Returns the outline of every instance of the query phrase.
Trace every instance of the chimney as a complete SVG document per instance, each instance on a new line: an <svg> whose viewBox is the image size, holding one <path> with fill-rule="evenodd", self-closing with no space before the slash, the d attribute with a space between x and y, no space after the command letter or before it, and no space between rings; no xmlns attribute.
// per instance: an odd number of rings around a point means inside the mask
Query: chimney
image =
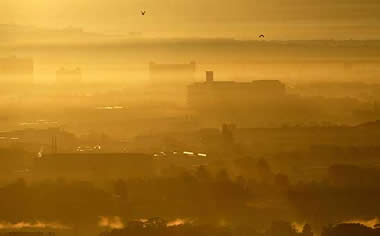
<svg viewBox="0 0 380 236"><path fill-rule="evenodd" d="M213 76L213 71L206 71L206 82L213 82L214 81Z"/></svg>

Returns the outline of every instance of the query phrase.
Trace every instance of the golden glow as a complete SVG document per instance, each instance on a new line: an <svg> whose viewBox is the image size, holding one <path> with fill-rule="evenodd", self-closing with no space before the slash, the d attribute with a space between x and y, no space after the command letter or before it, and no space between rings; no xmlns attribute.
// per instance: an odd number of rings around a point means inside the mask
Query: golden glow
<svg viewBox="0 0 380 236"><path fill-rule="evenodd" d="M195 1L186 0L176 1L164 0L160 1L152 0L117 0L113 1L95 0L66 0L62 1L54 0L50 1L42 0L3 0L0 5L3 12L0 16L0 23L13 24L23 24L56 28L80 27L97 32L116 32L120 33L137 32L143 32L152 36L210 36L210 32L214 32L214 36L241 37L255 37L261 33L269 34L273 39L300 38L308 39L313 38L343 38L348 39L356 36L373 38L379 35L379 18L380 4L370 0L359 1L347 0L344 4L339 0L327 1L273 0L263 1L239 0L233 5L227 0L217 1L213 0ZM142 18L140 10L146 10L146 15Z"/></svg>

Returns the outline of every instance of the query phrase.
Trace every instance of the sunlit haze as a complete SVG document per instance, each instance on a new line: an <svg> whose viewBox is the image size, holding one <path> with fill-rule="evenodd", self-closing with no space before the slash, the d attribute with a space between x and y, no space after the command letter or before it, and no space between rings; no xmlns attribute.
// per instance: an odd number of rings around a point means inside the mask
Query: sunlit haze
<svg viewBox="0 0 380 236"><path fill-rule="evenodd" d="M0 236L380 236L380 0L55 0L0 0Z"/></svg>
<svg viewBox="0 0 380 236"><path fill-rule="evenodd" d="M202 1L180 0L115 0L111 1L97 0L2 0L0 4L1 9L0 22L4 24L19 24L39 27L60 28L72 27L85 29L92 32L105 33L126 34L130 32L140 32L149 37L222 37L255 38L260 33L267 33L271 40L298 39L371 39L378 38L379 32L379 19L380 3L375 0L313 0L309 1L299 0L239 0L235 1L223 0L206 0ZM147 11L146 17L142 18L139 11L143 9Z"/></svg>

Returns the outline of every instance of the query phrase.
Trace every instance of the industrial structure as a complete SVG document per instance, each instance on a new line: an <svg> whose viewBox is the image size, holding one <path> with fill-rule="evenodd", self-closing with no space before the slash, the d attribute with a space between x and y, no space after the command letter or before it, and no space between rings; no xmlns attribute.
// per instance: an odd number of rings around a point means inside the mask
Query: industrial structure
<svg viewBox="0 0 380 236"><path fill-rule="evenodd" d="M220 81L214 81L213 71L206 71L206 82L194 83L188 86L188 102L191 107L196 108L211 108L211 107L215 108L219 106L228 107L228 106L235 107L250 105L260 104L264 102L268 104L268 101L282 99L286 94L286 88L284 84L277 80L255 80L251 82Z"/></svg>

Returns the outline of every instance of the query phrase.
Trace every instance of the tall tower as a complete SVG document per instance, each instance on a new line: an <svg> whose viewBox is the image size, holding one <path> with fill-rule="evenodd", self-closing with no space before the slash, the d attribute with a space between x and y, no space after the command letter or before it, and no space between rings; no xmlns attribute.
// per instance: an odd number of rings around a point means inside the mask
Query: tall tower
<svg viewBox="0 0 380 236"><path fill-rule="evenodd" d="M206 71L206 82L210 83L214 81L214 77L213 79L214 74L213 71Z"/></svg>

